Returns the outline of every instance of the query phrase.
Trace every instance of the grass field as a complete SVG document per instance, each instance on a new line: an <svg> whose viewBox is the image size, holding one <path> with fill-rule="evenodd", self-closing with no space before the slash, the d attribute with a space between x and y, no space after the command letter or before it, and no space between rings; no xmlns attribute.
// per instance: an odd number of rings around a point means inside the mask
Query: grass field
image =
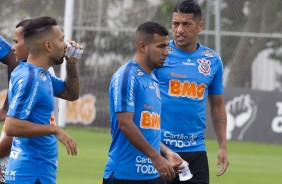
<svg viewBox="0 0 282 184"><path fill-rule="evenodd" d="M217 143L213 140L206 140L210 167L210 184L281 184L282 182L281 178L282 174L282 145L274 145L239 142L232 141L228 142L228 148L230 164L228 171L222 177L216 177L215 175L218 170L216 166L217 156ZM109 132L103 130L79 128L72 127L64 129L71 134L73 138L75 138L78 144L79 155L75 157L68 156L64 147L59 142L59 165L57 179L57 184L102 184L102 179L103 171L107 158L107 153L111 139Z"/></svg>

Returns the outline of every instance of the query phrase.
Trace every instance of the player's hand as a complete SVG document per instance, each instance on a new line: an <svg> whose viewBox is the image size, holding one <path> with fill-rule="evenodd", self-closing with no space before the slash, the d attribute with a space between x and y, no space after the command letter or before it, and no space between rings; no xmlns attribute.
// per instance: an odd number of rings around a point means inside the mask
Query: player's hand
<svg viewBox="0 0 282 184"><path fill-rule="evenodd" d="M224 174L227 169L229 165L229 162L227 156L227 151L224 149L220 149L218 153L218 160L217 167L221 169L219 170L221 171L217 172L216 176L220 176Z"/></svg>
<svg viewBox="0 0 282 184"><path fill-rule="evenodd" d="M68 154L74 156L78 155L77 154L77 143L62 129L58 127L58 130L56 136L59 141L66 147L67 151Z"/></svg>
<svg viewBox="0 0 282 184"><path fill-rule="evenodd" d="M180 166L184 160L179 156L180 155L172 151L168 152L167 152L165 156L165 158L169 161L173 168L176 174L182 173L181 172L182 169L184 169L180 167Z"/></svg>
<svg viewBox="0 0 282 184"><path fill-rule="evenodd" d="M78 62L78 59L73 57L67 56L65 56L65 58L68 63L75 64ZM73 41L68 41L69 44L78 49L82 49L83 48L79 45L81 44L79 44L72 40Z"/></svg>
<svg viewBox="0 0 282 184"><path fill-rule="evenodd" d="M175 178L175 172L172 166L165 158L160 155L158 155L154 158L151 158L153 164L159 173L162 178L169 181L169 180L173 180L171 179Z"/></svg>

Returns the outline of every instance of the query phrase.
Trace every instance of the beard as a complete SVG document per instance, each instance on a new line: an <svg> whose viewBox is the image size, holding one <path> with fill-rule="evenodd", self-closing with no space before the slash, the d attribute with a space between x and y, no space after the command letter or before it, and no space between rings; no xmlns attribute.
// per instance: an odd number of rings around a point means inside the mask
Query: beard
<svg viewBox="0 0 282 184"><path fill-rule="evenodd" d="M57 57L52 59L54 64L54 65L58 65L62 64L64 60L64 56L60 57L61 58Z"/></svg>
<svg viewBox="0 0 282 184"><path fill-rule="evenodd" d="M152 70L160 68L163 66L163 63L156 61L156 59L151 59L151 58L150 54L147 58L147 61L148 67L149 65Z"/></svg>

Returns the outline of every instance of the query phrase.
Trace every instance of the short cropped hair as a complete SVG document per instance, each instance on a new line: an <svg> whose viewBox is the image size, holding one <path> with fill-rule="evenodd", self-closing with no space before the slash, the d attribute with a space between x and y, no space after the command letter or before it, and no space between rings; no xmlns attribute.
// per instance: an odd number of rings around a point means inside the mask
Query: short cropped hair
<svg viewBox="0 0 282 184"><path fill-rule="evenodd" d="M16 28L20 27L24 27L25 25L30 19L25 19L21 21L16 25Z"/></svg>
<svg viewBox="0 0 282 184"><path fill-rule="evenodd" d="M202 18L201 8L198 3L194 0L184 0L182 1L175 6L174 11L174 12L178 13L193 14L195 18L196 19L201 20Z"/></svg>
<svg viewBox="0 0 282 184"><path fill-rule="evenodd" d="M51 31L49 30L52 30L52 26L54 26L58 25L56 20L54 18L46 16L42 16L44 17L40 17L32 19L31 19L25 23L24 28L24 37L25 41L37 36Z"/></svg>
<svg viewBox="0 0 282 184"><path fill-rule="evenodd" d="M153 40L154 34L156 34L162 36L168 36L168 30L163 26L155 22L149 21L140 25L137 29L135 35L135 43L138 44L138 43L141 39L146 43L151 43Z"/></svg>

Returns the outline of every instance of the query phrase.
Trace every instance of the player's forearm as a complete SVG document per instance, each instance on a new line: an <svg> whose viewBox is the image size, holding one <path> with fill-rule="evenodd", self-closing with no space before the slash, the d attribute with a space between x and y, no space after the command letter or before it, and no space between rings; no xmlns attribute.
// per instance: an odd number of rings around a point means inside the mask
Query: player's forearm
<svg viewBox="0 0 282 184"><path fill-rule="evenodd" d="M5 60L7 60L6 65L7 63L8 69L8 81L10 78L11 74L14 69L18 64L16 61L15 57L12 51L5 57Z"/></svg>
<svg viewBox="0 0 282 184"><path fill-rule="evenodd" d="M8 136L6 135L2 135L0 143L0 158L7 156L10 153L12 142L13 137Z"/></svg>
<svg viewBox="0 0 282 184"><path fill-rule="evenodd" d="M78 71L77 64L69 63L67 62L66 66L66 70L67 72L65 82L66 86L67 100L69 100L73 101L78 99L79 97L79 76Z"/></svg>
<svg viewBox="0 0 282 184"><path fill-rule="evenodd" d="M5 101L3 105L3 110L4 108L7 112L8 110L8 92L5 100Z"/></svg>
<svg viewBox="0 0 282 184"><path fill-rule="evenodd" d="M146 140L144 137L133 122L132 123L128 123L124 124L123 123L119 123L119 127L122 132L123 132L131 144L136 147L139 151L146 155L150 158L153 159L158 156L160 155Z"/></svg>
<svg viewBox="0 0 282 184"><path fill-rule="evenodd" d="M226 113L220 113L222 114L212 115L212 117L213 127L216 135L218 144L220 148L225 149L226 149L226 132L227 122Z"/></svg>
<svg viewBox="0 0 282 184"><path fill-rule="evenodd" d="M57 127L53 125L49 125L37 124L24 120L22 120L15 118L7 116L5 122L5 131L7 136L26 137L35 137L56 134L57 132Z"/></svg>
<svg viewBox="0 0 282 184"><path fill-rule="evenodd" d="M174 152L161 142L160 145L160 147L162 155L166 157L166 155L171 154L169 153L173 153Z"/></svg>

